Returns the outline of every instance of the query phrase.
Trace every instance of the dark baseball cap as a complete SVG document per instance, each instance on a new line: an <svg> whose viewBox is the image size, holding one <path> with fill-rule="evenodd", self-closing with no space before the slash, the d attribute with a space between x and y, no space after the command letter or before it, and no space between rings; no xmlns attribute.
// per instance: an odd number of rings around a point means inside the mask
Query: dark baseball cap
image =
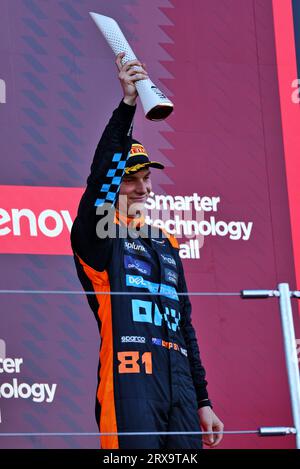
<svg viewBox="0 0 300 469"><path fill-rule="evenodd" d="M148 167L153 167L159 169L164 169L164 165L158 162L154 161L150 161L147 152L145 148L141 143L136 140L132 139L132 144L129 156L126 163L125 170L125 175L133 174L139 171Z"/></svg>

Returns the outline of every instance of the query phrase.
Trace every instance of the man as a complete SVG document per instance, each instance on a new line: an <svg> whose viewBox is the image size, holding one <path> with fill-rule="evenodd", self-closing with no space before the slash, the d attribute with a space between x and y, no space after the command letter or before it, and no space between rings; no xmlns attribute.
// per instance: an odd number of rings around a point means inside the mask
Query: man
<svg viewBox="0 0 300 469"><path fill-rule="evenodd" d="M132 139L132 123L135 111L137 95L135 81L147 78L147 72L140 62L134 60L121 65L124 53L120 53L116 61L124 96L119 106L114 112L97 146L85 192L79 205L78 214L73 226L71 238L78 275L84 289L99 293L87 297L98 324L101 340L96 407L96 416L100 432L193 432L201 431L223 431L223 424L213 412L206 388L205 371L201 363L195 332L191 323L191 305L187 295L179 295L187 292L177 241L158 229L150 233L140 212L151 190L150 168L164 169L162 164L150 160L142 144ZM125 436L101 436L101 448L173 448L202 448L201 435L175 435ZM221 441L222 435L206 435L203 439L206 444L213 447Z"/></svg>

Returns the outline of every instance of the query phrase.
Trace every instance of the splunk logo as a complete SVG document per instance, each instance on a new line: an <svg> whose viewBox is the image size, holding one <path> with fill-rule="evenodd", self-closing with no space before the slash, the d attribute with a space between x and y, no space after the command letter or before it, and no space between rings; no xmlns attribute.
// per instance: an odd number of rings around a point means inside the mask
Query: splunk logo
<svg viewBox="0 0 300 469"><path fill-rule="evenodd" d="M2 79L0 79L0 104L5 104L6 102L6 84L4 80Z"/></svg>
<svg viewBox="0 0 300 469"><path fill-rule="evenodd" d="M62 255L71 254L70 239L70 233L74 219L76 215L77 208L83 189L73 188L48 187L10 186L0 186L0 253L52 254L58 254Z"/></svg>
<svg viewBox="0 0 300 469"><path fill-rule="evenodd" d="M124 246L126 251L131 254L137 254L137 253L145 257L150 258L150 255L143 245L139 243L134 241L130 242L126 240Z"/></svg>

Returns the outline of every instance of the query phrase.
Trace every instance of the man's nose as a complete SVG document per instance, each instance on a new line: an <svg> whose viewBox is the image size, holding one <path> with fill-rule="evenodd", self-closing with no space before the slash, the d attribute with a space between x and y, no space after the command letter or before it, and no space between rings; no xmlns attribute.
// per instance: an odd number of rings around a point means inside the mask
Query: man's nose
<svg viewBox="0 0 300 469"><path fill-rule="evenodd" d="M147 182L146 182L143 180L139 180L136 186L136 191L139 193L143 194L147 193Z"/></svg>

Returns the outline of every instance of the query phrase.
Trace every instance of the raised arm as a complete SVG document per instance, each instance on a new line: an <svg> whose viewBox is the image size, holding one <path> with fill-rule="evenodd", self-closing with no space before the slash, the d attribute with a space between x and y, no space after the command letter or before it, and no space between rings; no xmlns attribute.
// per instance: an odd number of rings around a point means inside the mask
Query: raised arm
<svg viewBox="0 0 300 469"><path fill-rule="evenodd" d="M73 251L94 268L98 270L103 270L109 253L109 239L100 239L95 231L101 216L105 216L105 211L100 215L96 213L98 207L110 208L115 206L117 200L126 162L131 145L132 124L136 106L137 93L134 82L147 77L147 73L138 60L128 62L124 65L120 64L124 53L117 55L116 63L118 70L118 75L123 91L123 98L118 107L113 113L103 133L95 151L90 174L87 180L87 186L79 204L77 216L72 229L71 238ZM101 252L98 248L99 255L95 259L95 242L99 247L101 243ZM133 67L139 67L138 71Z"/></svg>

